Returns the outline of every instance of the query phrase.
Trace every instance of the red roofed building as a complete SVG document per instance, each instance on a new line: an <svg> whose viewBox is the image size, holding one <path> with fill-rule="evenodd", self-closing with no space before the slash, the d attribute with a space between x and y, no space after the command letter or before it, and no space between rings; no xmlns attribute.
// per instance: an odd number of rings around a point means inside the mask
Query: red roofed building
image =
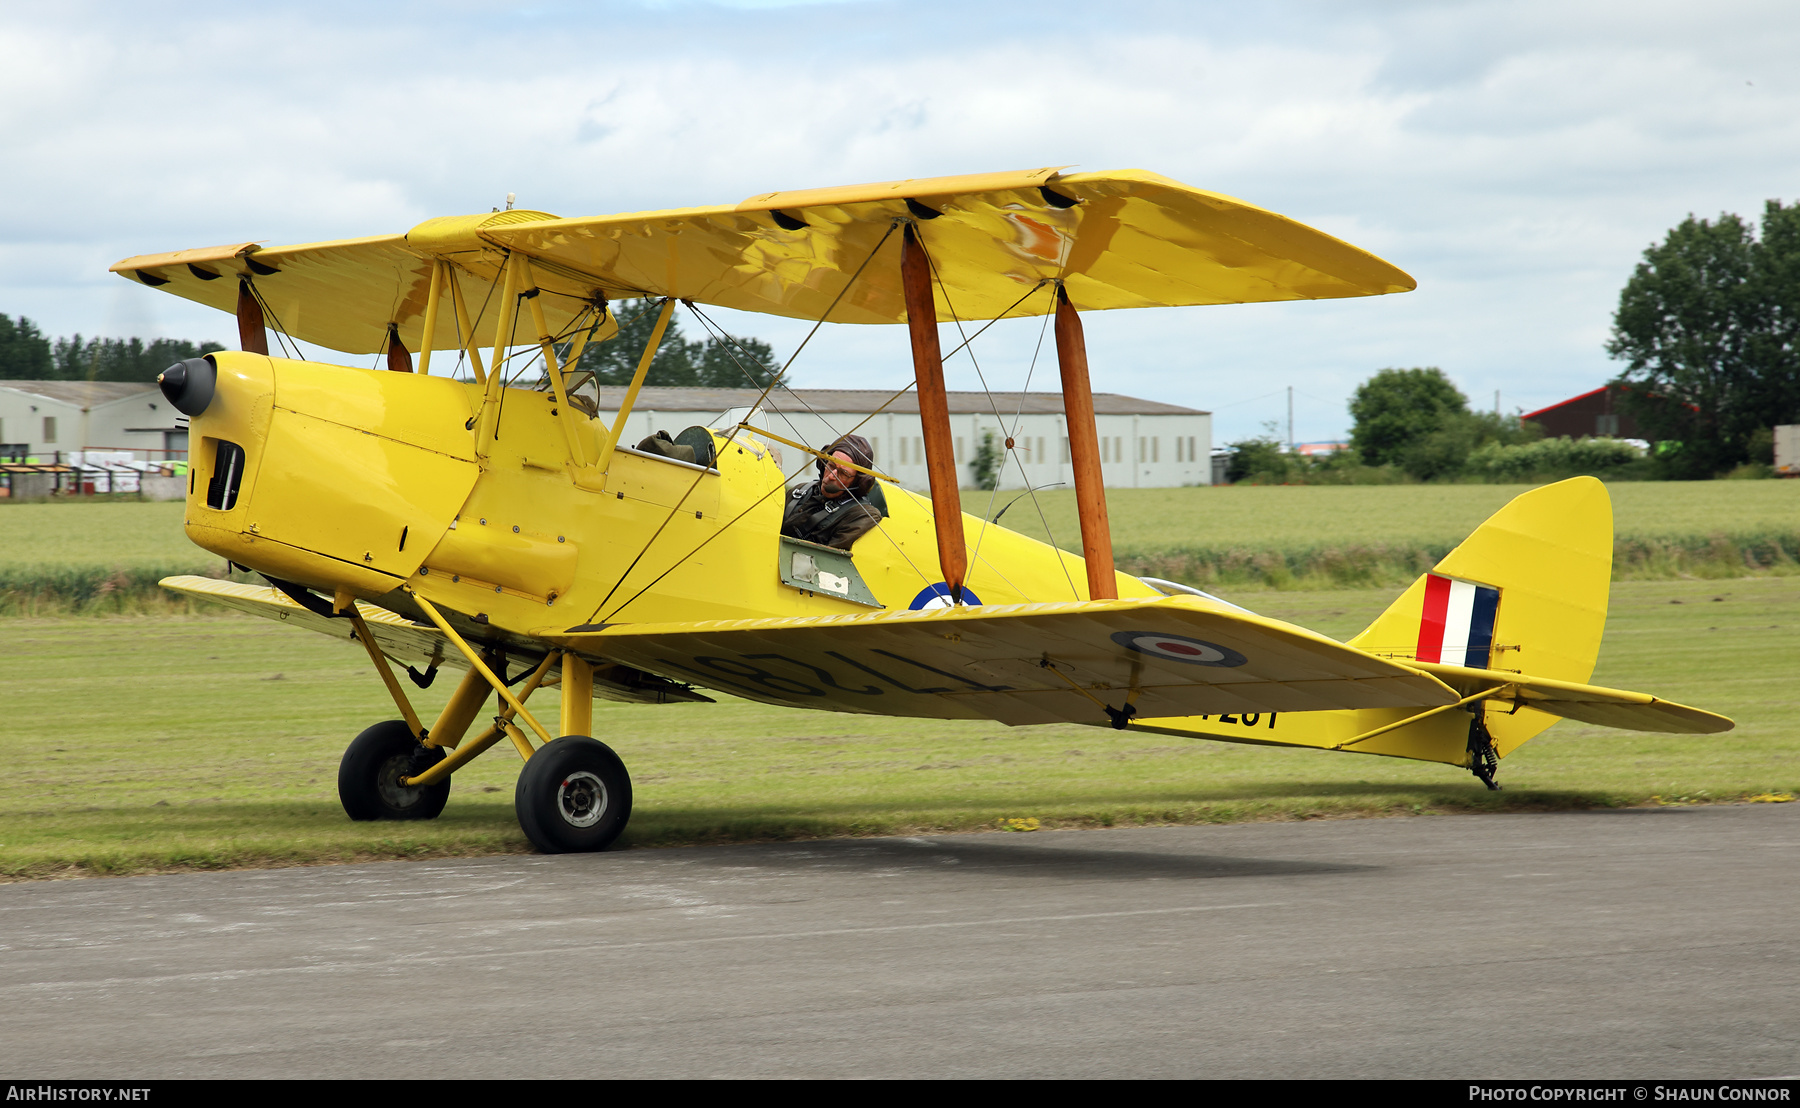
<svg viewBox="0 0 1800 1108"><path fill-rule="evenodd" d="M1636 422L1623 403L1623 394L1629 386L1610 384L1536 411L1524 414L1519 418L1541 425L1548 437L1582 438L1587 436L1651 440L1655 437Z"/></svg>

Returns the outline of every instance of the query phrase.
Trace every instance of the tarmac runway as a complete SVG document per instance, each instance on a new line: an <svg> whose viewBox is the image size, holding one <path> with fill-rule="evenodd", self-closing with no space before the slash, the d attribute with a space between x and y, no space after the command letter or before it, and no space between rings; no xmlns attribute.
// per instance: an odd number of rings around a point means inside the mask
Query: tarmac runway
<svg viewBox="0 0 1800 1108"><path fill-rule="evenodd" d="M0 885L0 1051L13 1078L338 1077L1177 1077L1688 1078L1776 1076L1800 1073L1799 804L854 840Z"/></svg>

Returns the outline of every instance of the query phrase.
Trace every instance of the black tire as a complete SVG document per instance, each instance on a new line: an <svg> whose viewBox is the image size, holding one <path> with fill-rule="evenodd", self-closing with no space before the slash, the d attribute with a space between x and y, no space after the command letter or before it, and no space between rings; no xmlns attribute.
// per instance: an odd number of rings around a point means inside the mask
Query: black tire
<svg viewBox="0 0 1800 1108"><path fill-rule="evenodd" d="M398 785L398 777L420 773L445 758L442 748L424 746L417 741L404 721L392 720L372 725L350 743L339 766L338 787L340 802L352 820L420 820L436 818L444 809L451 788L449 779L424 787L405 787Z"/></svg>
<svg viewBox="0 0 1800 1108"><path fill-rule="evenodd" d="M623 762L606 744L586 736L563 736L541 747L526 761L516 785L515 806L520 825L530 842L544 853L592 852L604 850L616 840L629 820L632 803L631 783Z"/></svg>

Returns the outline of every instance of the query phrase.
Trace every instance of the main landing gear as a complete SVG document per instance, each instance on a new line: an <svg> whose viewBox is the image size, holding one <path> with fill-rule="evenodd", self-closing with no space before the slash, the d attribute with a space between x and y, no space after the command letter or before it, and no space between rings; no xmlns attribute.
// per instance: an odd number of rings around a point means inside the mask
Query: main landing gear
<svg viewBox="0 0 1800 1108"><path fill-rule="evenodd" d="M632 802L631 784L623 762L607 745L587 736L563 736L538 749L525 764L515 789L515 811L527 838L543 853L602 851L618 837L629 818Z"/></svg>
<svg viewBox="0 0 1800 1108"><path fill-rule="evenodd" d="M370 726L353 740L341 761L338 779L339 796L345 810L352 820L420 820L436 818L444 809L451 788L448 778L431 785L407 786L398 783L402 777L417 776L445 758L442 748L424 746L415 738L405 720L390 720Z"/></svg>
<svg viewBox="0 0 1800 1108"><path fill-rule="evenodd" d="M607 745L585 734L592 729L593 672L590 664L574 652L550 650L515 695L504 675L504 660L496 653L478 655L421 596L419 604L471 664L435 722L427 730L411 706L363 618L352 605L346 614L405 718L374 724L352 741L339 766L339 796L346 812L353 820L437 818L448 800L451 774L490 747L508 739L524 761L515 792L515 810L524 835L543 853L604 851L621 835L632 812L632 785L622 760ZM561 685L561 737L555 739L523 703L545 683ZM466 737L491 692L502 702L491 724L474 737ZM535 748L520 720L543 744ZM559 662L561 674L545 682Z"/></svg>

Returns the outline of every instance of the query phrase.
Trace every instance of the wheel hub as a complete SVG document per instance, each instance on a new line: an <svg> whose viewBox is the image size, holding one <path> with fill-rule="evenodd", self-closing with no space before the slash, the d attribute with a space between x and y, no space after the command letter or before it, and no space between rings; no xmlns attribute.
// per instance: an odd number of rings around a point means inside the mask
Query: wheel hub
<svg viewBox="0 0 1800 1108"><path fill-rule="evenodd" d="M607 789L598 776L588 771L578 771L565 778L558 787L557 802L559 812L563 820L572 826L584 828L598 823L607 808Z"/></svg>
<svg viewBox="0 0 1800 1108"><path fill-rule="evenodd" d="M410 754L397 754L383 761L378 773L376 784L378 793L384 803L393 809L402 810L409 808L418 802L423 793L423 788L399 785L399 778L412 772L411 758Z"/></svg>

